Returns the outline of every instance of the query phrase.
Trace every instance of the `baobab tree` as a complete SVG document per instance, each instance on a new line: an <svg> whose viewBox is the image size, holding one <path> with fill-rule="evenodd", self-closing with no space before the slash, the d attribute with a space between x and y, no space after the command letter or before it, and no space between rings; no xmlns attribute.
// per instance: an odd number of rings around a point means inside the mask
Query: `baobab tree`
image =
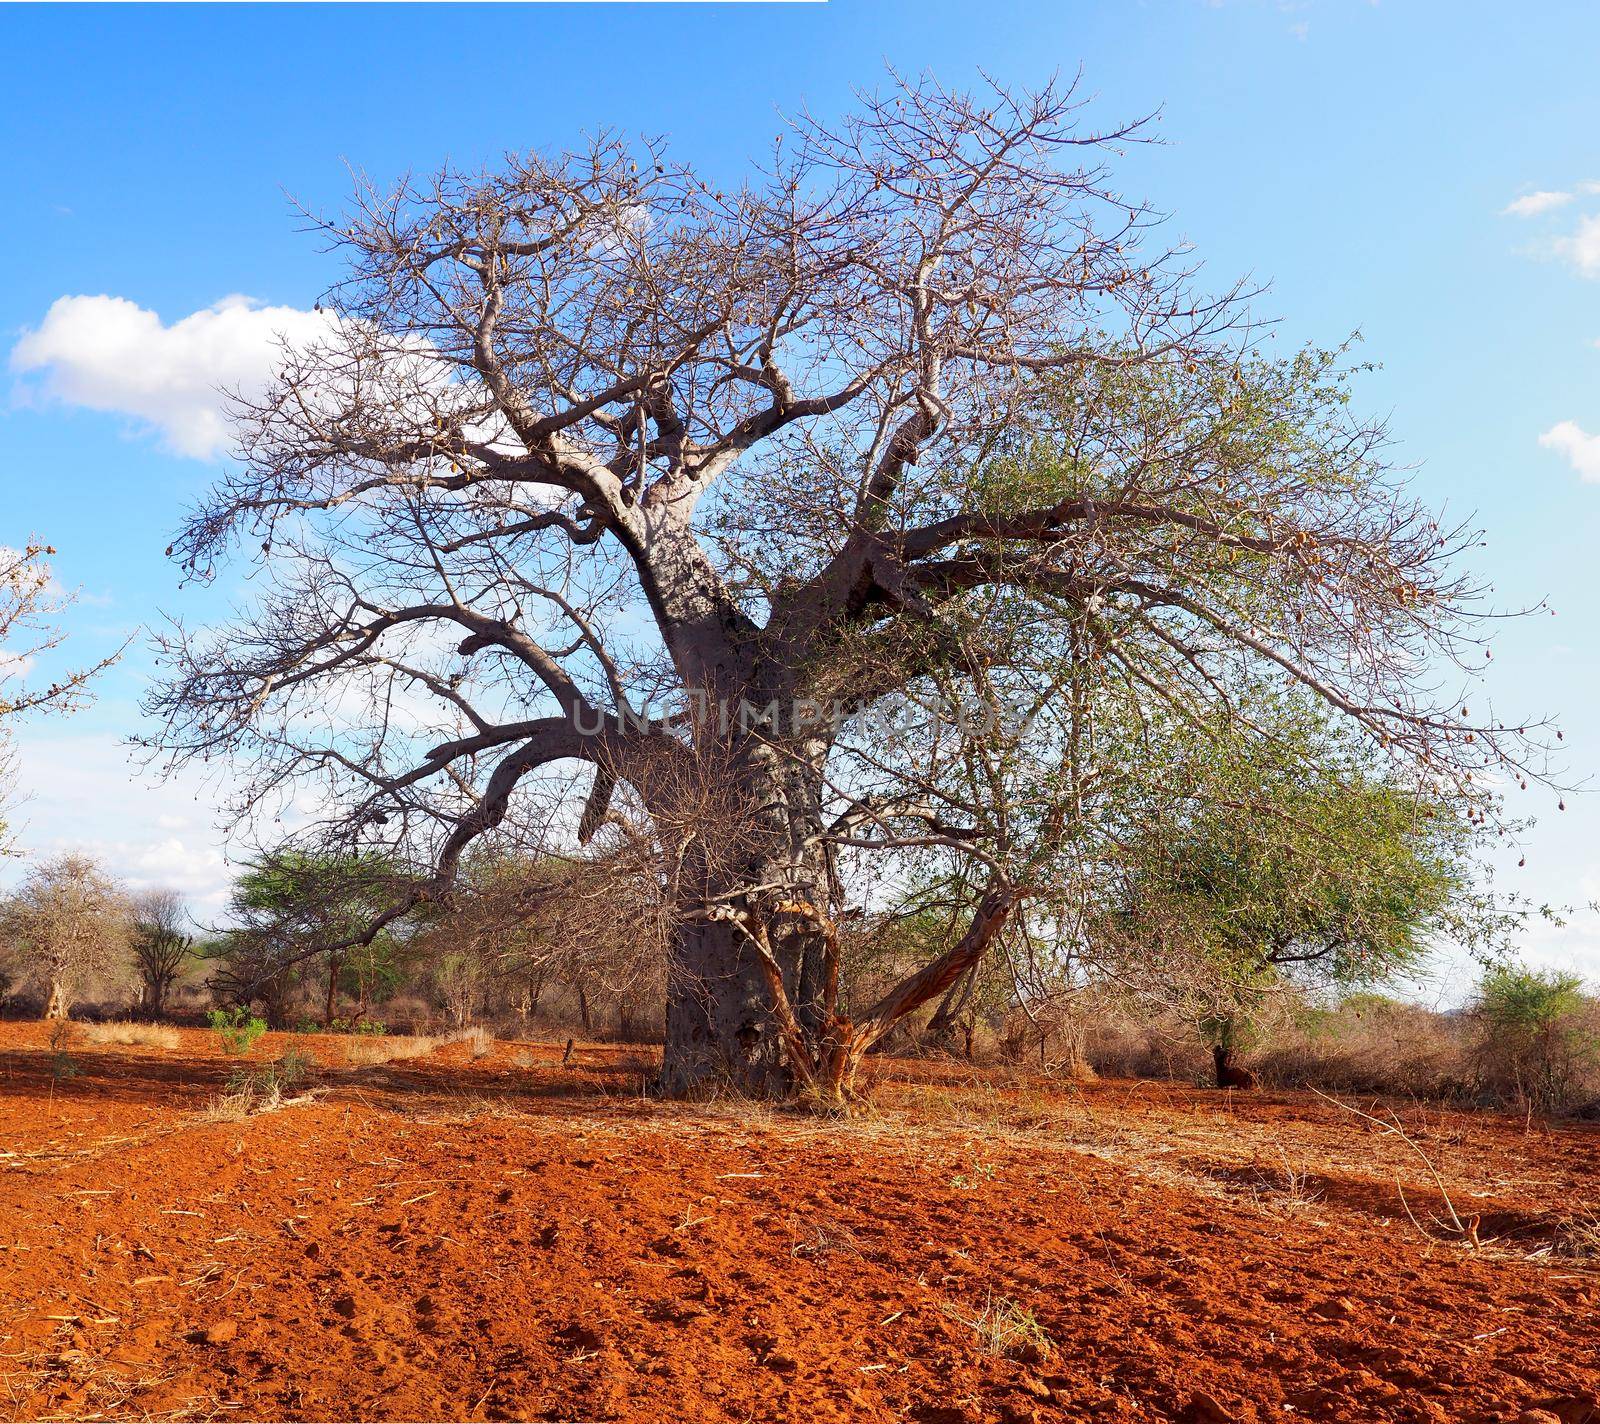
<svg viewBox="0 0 1600 1424"><path fill-rule="evenodd" d="M1099 696L1223 705L1217 664L1245 660L1311 689L1398 759L1448 779L1527 759L1516 729L1462 718L1424 670L1476 655L1474 588L1451 571L1458 545L1384 470L1381 430L1351 419L1328 359L1265 359L1238 287L1207 296L1184 252L1155 247L1156 214L1113 188L1106 162L1145 127L1089 128L1072 85L970 94L899 80L837 124L797 118L744 182L717 181L671 159L664 144L602 135L575 153L510 155L498 169L359 189L347 215L318 224L347 267L325 298L329 336L285 353L266 394L236 403L239 458L192 514L172 550L192 578L244 554L261 567L258 602L223 629L163 636L157 750L179 760L230 759L245 789L237 810L269 819L307 781L328 811L303 837L345 851L377 847L423 869L387 916L446 895L463 852L479 837L520 825L588 840L620 805L649 817L674 915L662 1087L680 1093L723 1080L766 1093L801 1084L836 1102L865 1048L983 955L1080 826L1084 735ZM958 860L972 901L959 939L850 1022L838 1012L836 915L874 857ZM900 713L948 690L981 709L907 729ZM1036 716L989 715L1009 697Z"/></svg>

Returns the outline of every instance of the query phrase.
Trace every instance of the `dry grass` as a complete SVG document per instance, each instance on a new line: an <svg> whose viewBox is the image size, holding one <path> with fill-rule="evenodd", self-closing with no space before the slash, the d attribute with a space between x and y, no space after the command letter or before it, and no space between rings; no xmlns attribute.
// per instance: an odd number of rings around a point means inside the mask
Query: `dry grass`
<svg viewBox="0 0 1600 1424"><path fill-rule="evenodd" d="M1562 1218L1555 1230L1552 1241L1552 1254L1580 1260L1600 1260L1600 1213L1593 1208L1579 1204L1575 1212Z"/></svg>
<svg viewBox="0 0 1600 1424"><path fill-rule="evenodd" d="M356 1066L375 1066L397 1061L409 1061L427 1056L452 1039L445 1036L419 1035L385 1037L354 1037L345 1044L345 1055L348 1062Z"/></svg>
<svg viewBox="0 0 1600 1424"><path fill-rule="evenodd" d="M1281 1148L1278 1153L1280 1167L1274 1172L1259 1173L1260 1181L1252 1186L1252 1195L1257 1205L1266 1211L1291 1214L1309 1209L1320 1201L1322 1192L1314 1186L1311 1173L1303 1167L1296 1167Z"/></svg>
<svg viewBox="0 0 1600 1424"><path fill-rule="evenodd" d="M864 1254L858 1239L847 1227L840 1223L826 1223L795 1213L789 1221L797 1239L791 1249L791 1255L809 1259L819 1259L833 1255L845 1255L861 1258Z"/></svg>
<svg viewBox="0 0 1600 1424"><path fill-rule="evenodd" d="M1009 1297L996 1297L991 1293L980 1312L974 1313L954 1303L946 1303L941 1308L948 1317L972 1329L978 1338L980 1350L987 1355L1036 1361L1046 1358L1053 1350L1053 1342L1033 1312Z"/></svg>
<svg viewBox="0 0 1600 1424"><path fill-rule="evenodd" d="M115 1022L100 1024L83 1024L82 1029L85 1037L90 1043L149 1047L171 1050L180 1047L181 1036L176 1029L163 1025L128 1022Z"/></svg>

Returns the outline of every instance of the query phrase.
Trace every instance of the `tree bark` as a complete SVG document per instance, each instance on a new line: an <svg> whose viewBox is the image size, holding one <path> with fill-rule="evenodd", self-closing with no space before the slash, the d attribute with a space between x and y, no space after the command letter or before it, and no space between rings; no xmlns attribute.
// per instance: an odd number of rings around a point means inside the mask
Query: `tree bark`
<svg viewBox="0 0 1600 1424"><path fill-rule="evenodd" d="M766 977L755 953L737 927L725 921L683 916L675 934L668 977L666 1025L660 1091L669 1096L697 1096L727 1088L756 1096L783 1096L791 1085L791 1074L784 1055Z"/></svg>
<svg viewBox="0 0 1600 1424"><path fill-rule="evenodd" d="M63 981L59 978L53 978L50 982L48 998L44 1016L46 1020L60 1020L68 1017L68 1007L64 990Z"/></svg>
<svg viewBox="0 0 1600 1424"><path fill-rule="evenodd" d="M836 972L825 933L828 878L817 777L808 769L822 761L826 747L801 737L782 754L760 737L725 748L707 763L712 775L724 777L734 789L725 806L726 824L711 821L693 827L697 840L679 887L675 930L669 956L663 1066L657 1088L668 1096L694 1096L727 1089L759 1097L785 1096L794 1084L794 1071L784 1046L770 969L750 937L751 917L759 923L796 1027L807 1036L820 1034L831 1007L829 975ZM730 910L747 916L743 928L724 917Z"/></svg>

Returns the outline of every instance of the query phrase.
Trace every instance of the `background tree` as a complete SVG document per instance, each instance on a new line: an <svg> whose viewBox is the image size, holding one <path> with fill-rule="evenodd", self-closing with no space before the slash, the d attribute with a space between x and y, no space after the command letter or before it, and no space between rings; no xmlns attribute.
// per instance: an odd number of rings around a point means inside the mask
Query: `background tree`
<svg viewBox="0 0 1600 1424"><path fill-rule="evenodd" d="M667 955L667 932L655 847L633 827L623 835L609 835L581 857L524 856L483 845L463 863L459 887L447 905L429 908L412 942L419 957L433 964L435 982L459 1023L471 1022L489 1003L526 1021L543 994L554 990L572 1000L584 1031L595 1030L597 1008L613 1013L624 1037L638 1032L659 1012Z"/></svg>
<svg viewBox="0 0 1600 1424"><path fill-rule="evenodd" d="M181 761L229 757L242 774L239 816L269 817L309 778L329 812L303 839L320 854L374 847L430 869L367 932L449 892L465 850L486 832L585 841L617 805L651 824L673 919L662 1086L678 1092L729 1079L757 1092L802 1085L835 1102L861 1053L986 954L1075 834L1084 778L1059 774L1097 697L1227 714L1226 671L1246 663L1313 690L1399 762L1464 788L1475 768L1523 769L1521 729L1458 717L1432 670L1481 663L1475 587L1452 569L1473 531L1443 529L1382 465L1382 430L1351 418L1333 357L1256 355L1240 293L1198 290L1185 254L1150 248L1154 214L1116 192L1103 162L1143 127L1088 128L1072 87L956 94L930 81L896 84L835 125L796 119L746 183L712 183L650 144L603 135L578 153L514 155L499 170L359 191L353 211L321 228L347 260L328 341L289 353L265 396L237 407L240 456L179 534L174 551L189 576L206 579L238 548L262 565L259 606L228 628L163 637L158 749ZM838 920L854 883L883 884L927 858L959 862L973 893L962 937L852 1018L840 1012ZM952 721L896 739L866 719L942 689L1039 706L1033 735ZM974 786L982 768L1029 792L1022 812Z"/></svg>
<svg viewBox="0 0 1600 1424"><path fill-rule="evenodd" d="M282 1027L291 991L302 978L304 961L318 957L324 1023L334 1021L341 980L348 970L363 1007L377 983L387 976L396 947L389 935L365 937L360 933L403 891L404 879L387 857L377 853L315 854L287 848L261 855L238 877L230 897L229 916L233 922L212 951L219 965L210 982L217 993L234 1003L261 1002L272 1026Z"/></svg>
<svg viewBox="0 0 1600 1424"><path fill-rule="evenodd" d="M141 981L141 1008L152 1017L164 1013L168 992L194 954L192 938L188 931L189 918L180 893L170 889L155 889L137 896L132 903L129 930L129 942L135 966Z"/></svg>
<svg viewBox="0 0 1600 1424"><path fill-rule="evenodd" d="M1572 1106L1593 1089L1594 1071L1600 1059L1595 1029L1600 1017L1592 1000L1585 997L1580 977L1563 972L1534 970L1514 963L1498 963L1485 969L1471 1008L1478 1029L1478 1078L1500 1098L1548 1113Z"/></svg>
<svg viewBox="0 0 1600 1424"><path fill-rule="evenodd" d="M1479 834L1476 808L1427 784L1400 784L1314 702L1246 689L1239 700L1262 735L1242 738L1227 726L1176 738L1158 795L1143 796L1127 808L1133 831L1097 931L1110 957L1184 1009L1213 1054L1217 1084L1226 1087L1237 1077L1236 1057L1272 998L1309 991L1375 988L1418 966L1439 940L1486 952L1521 920L1514 907L1498 907L1476 884L1473 850Z"/></svg>
<svg viewBox="0 0 1600 1424"><path fill-rule="evenodd" d="M95 978L113 972L126 949L127 905L122 889L87 856L67 854L33 867L4 908L3 930L24 981L43 994L45 1019L66 1019L73 1003Z"/></svg>

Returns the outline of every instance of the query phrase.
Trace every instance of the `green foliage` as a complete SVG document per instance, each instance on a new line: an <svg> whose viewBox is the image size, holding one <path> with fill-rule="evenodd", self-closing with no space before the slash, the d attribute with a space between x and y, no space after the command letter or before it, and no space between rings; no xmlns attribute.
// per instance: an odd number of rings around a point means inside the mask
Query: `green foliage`
<svg viewBox="0 0 1600 1424"><path fill-rule="evenodd" d="M1104 933L1143 953L1183 1000L1207 1045L1231 1052L1245 1046L1252 1020L1281 988L1367 990L1419 965L1439 937L1482 951L1494 947L1518 921L1474 888L1475 812L1436 789L1400 782L1308 696L1250 685L1237 693L1242 725L1209 725L1168 734L1160 756L1161 790L1137 796L1122 812L1130 831L1120 867L1122 888Z"/></svg>
<svg viewBox="0 0 1600 1424"><path fill-rule="evenodd" d="M1479 1077L1495 1095L1544 1112L1571 1106L1589 1091L1587 1081L1600 1059L1600 1048L1584 1019L1591 1006L1576 975L1554 971L1537 971L1513 964L1499 964L1485 970L1473 1008L1479 1027Z"/></svg>
<svg viewBox="0 0 1600 1424"><path fill-rule="evenodd" d="M1577 975L1553 971L1537 971L1514 965L1497 965L1487 970L1480 983L1476 1008L1498 1030L1521 1036L1533 1036L1547 1031L1582 1007L1581 980Z"/></svg>
<svg viewBox="0 0 1600 1424"><path fill-rule="evenodd" d="M206 953L218 966L210 981L214 991L239 1004L264 1004L269 1023L283 1024L292 992L305 982L308 964L319 959L338 985L365 1005L372 996L394 989L404 974L403 947L386 932L369 945L349 946L393 900L402 877L390 859L378 854L335 856L285 849L261 856L238 878L229 904L235 927Z"/></svg>
<svg viewBox="0 0 1600 1424"><path fill-rule="evenodd" d="M225 1052L233 1056L244 1056L267 1030L267 1024L263 1019L253 1016L243 1005L227 1009L211 1009L207 1015L209 1025L217 1034Z"/></svg>
<svg viewBox="0 0 1600 1424"><path fill-rule="evenodd" d="M364 1036L381 1036L387 1034L387 1026L384 1022L365 1019L353 1019L346 1017L336 1017L323 1026L313 1025L307 1028L296 1030L304 1032L323 1032ZM310 1023L304 1019L302 1023Z"/></svg>

